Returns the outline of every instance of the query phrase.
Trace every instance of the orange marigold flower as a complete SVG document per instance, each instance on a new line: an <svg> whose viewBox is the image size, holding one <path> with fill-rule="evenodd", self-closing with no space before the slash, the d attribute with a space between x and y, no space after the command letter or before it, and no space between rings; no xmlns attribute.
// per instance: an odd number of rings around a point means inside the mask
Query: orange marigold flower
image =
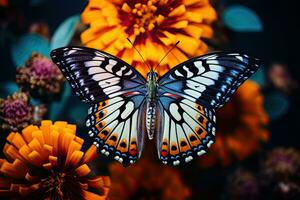
<svg viewBox="0 0 300 200"><path fill-rule="evenodd" d="M212 147L211 152L200 160L202 166L209 166L213 164L218 160L224 165L228 165L231 161L231 154L239 160L243 160L258 150L261 142L266 142L269 138L269 133L266 127L268 124L268 117L264 109L263 104L264 99L259 86L255 82L248 80L240 87L230 101L222 108L217 111L217 125L216 142L214 146Z"/></svg>
<svg viewBox="0 0 300 200"><path fill-rule="evenodd" d="M93 146L85 152L81 150L84 140L76 136L76 126L66 122L58 121L53 124L51 121L42 121L40 127L31 125L23 129L21 133L17 132L11 132L7 138L7 142L4 147L3 152L7 159L0 159L0 196L11 196L24 199L60 199L69 200L80 199L99 200L106 199L110 185L110 181L109 177L103 176L96 176L92 174L88 163L94 159L96 150Z"/></svg>
<svg viewBox="0 0 300 200"><path fill-rule="evenodd" d="M164 60L158 70L158 74L162 75L172 67L188 58L207 53L207 45L199 38L208 38L212 36L212 30L210 25L216 18L216 12L207 0L145 0L141 1L133 0L115 0L111 1L105 0L90 0L87 6L81 16L83 23L91 25L89 29L82 33L81 38L82 42L89 47L103 50L117 56L137 68L142 74L146 76L147 70L144 65L141 58L126 39L129 38L139 50L145 59L150 65L155 66L168 50L178 41L181 41L178 45Z"/></svg>
<svg viewBox="0 0 300 200"><path fill-rule="evenodd" d="M162 166L160 163L156 165L155 161L148 159L142 159L137 163L127 168L125 168L117 163L114 163L109 166L112 182L111 191L109 195L109 199L114 200L125 199L163 199L182 200L187 199L191 196L191 192L189 188L184 184L180 174L177 170L167 166Z"/></svg>

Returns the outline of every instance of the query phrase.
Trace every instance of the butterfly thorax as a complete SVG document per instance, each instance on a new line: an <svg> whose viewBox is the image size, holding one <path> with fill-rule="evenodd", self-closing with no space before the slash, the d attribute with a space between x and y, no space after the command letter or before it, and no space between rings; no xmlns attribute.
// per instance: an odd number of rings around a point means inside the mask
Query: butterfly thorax
<svg viewBox="0 0 300 200"><path fill-rule="evenodd" d="M147 80L148 84L147 93L148 97L150 100L151 101L155 101L157 93L157 83L156 85L157 81L157 77L155 72L151 71L148 74Z"/></svg>
<svg viewBox="0 0 300 200"><path fill-rule="evenodd" d="M157 89L157 77L155 73L156 72L150 71L148 74L147 83L148 81L147 94L147 106L146 119L146 123L147 131L149 139L153 139L154 132L155 128L155 119L156 107Z"/></svg>

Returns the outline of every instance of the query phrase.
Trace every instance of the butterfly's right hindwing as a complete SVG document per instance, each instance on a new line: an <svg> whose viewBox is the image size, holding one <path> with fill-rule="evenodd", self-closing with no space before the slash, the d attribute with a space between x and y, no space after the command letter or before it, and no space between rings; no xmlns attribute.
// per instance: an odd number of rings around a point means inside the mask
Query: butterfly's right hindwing
<svg viewBox="0 0 300 200"><path fill-rule="evenodd" d="M125 166L134 163L140 156L142 151L144 139L144 132L145 132L143 124L145 123L142 116L145 108L145 98L141 95L137 95L133 97L115 97L98 103L90 107L87 119L86 124L90 129L89 134L94 140L94 145L96 145L102 154L111 157L120 162Z"/></svg>

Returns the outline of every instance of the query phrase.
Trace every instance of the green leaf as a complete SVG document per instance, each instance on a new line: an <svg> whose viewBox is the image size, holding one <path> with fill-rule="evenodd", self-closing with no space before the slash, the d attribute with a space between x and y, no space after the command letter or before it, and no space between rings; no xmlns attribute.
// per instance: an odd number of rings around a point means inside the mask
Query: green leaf
<svg viewBox="0 0 300 200"><path fill-rule="evenodd" d="M54 121L58 119L59 114L64 113L66 110L66 105L68 101L71 96L72 93L70 85L66 83L65 85L61 99L59 102L53 102L50 107L50 119Z"/></svg>
<svg viewBox="0 0 300 200"><path fill-rule="evenodd" d="M72 122L74 122L79 126L83 127L85 125L85 121L87 114L88 109L88 105L87 104L79 103L81 104L77 104L73 106L72 107L69 112L69 118L70 118Z"/></svg>
<svg viewBox="0 0 300 200"><path fill-rule="evenodd" d="M50 49L49 42L44 38L36 34L27 34L22 36L13 43L11 47L11 51L12 59L16 67L20 67L24 65L25 63L29 58L33 52L36 52L48 57L49 57Z"/></svg>
<svg viewBox="0 0 300 200"><path fill-rule="evenodd" d="M252 75L250 79L257 83L258 84L262 87L264 87L266 84L266 77L265 72L263 67L260 67L256 73Z"/></svg>
<svg viewBox="0 0 300 200"><path fill-rule="evenodd" d="M265 98L264 107L269 116L270 120L276 120L278 119L285 114L286 114L289 108L289 101L287 97L282 93L278 91L274 91L267 94L265 94Z"/></svg>
<svg viewBox="0 0 300 200"><path fill-rule="evenodd" d="M224 11L222 17L225 24L228 28L234 31L239 32L259 32L263 31L263 27L262 23L260 19L254 11L244 6L240 5L232 5L234 6L227 7Z"/></svg>
<svg viewBox="0 0 300 200"><path fill-rule="evenodd" d="M75 32L76 28L77 25L80 19L80 17L79 15L75 15L68 18L63 22L62 22L56 30L52 38L51 43L51 50L61 47L67 46L70 42Z"/></svg>
<svg viewBox="0 0 300 200"><path fill-rule="evenodd" d="M6 83L1 83L1 86L0 93L2 97L5 97L14 93L15 91L16 93L19 89L18 85L14 82L4 82Z"/></svg>

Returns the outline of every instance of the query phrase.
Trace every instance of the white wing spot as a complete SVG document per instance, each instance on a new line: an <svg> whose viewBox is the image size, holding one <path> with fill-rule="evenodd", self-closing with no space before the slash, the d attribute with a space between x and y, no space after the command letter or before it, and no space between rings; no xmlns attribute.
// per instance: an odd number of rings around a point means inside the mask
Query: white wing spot
<svg viewBox="0 0 300 200"><path fill-rule="evenodd" d="M207 145L207 146L209 149L214 142L211 140L210 140Z"/></svg>
<svg viewBox="0 0 300 200"><path fill-rule="evenodd" d="M201 96L201 93L191 89L185 89L184 92L189 95L197 99L198 98Z"/></svg>
<svg viewBox="0 0 300 200"><path fill-rule="evenodd" d="M191 72L190 71L186 66L183 66L183 68L186 72L187 70L187 78L189 78L193 76L193 73Z"/></svg>
<svg viewBox="0 0 300 200"><path fill-rule="evenodd" d="M174 104L176 103L171 103L173 104L170 104L169 108L170 112L174 118L178 121L182 120L181 119L181 116L178 111L178 105Z"/></svg>
<svg viewBox="0 0 300 200"><path fill-rule="evenodd" d="M196 155L200 156L206 153L206 151L204 150L202 150L196 153L198 154Z"/></svg>
<svg viewBox="0 0 300 200"><path fill-rule="evenodd" d="M102 61L86 61L85 63L84 61L84 66L87 67L91 67L100 66L102 63Z"/></svg>
<svg viewBox="0 0 300 200"><path fill-rule="evenodd" d="M125 66L123 66L120 70L115 73L119 76L122 76L123 72L127 67Z"/></svg>
<svg viewBox="0 0 300 200"><path fill-rule="evenodd" d="M126 107L124 111L122 112L121 117L122 119L126 119L132 112L134 109L134 103L131 101L129 101L126 105Z"/></svg>
<svg viewBox="0 0 300 200"><path fill-rule="evenodd" d="M193 157L191 156L189 156L185 158L185 162L187 163L191 161L192 159L193 161Z"/></svg>
<svg viewBox="0 0 300 200"><path fill-rule="evenodd" d="M181 161L177 160L173 162L174 167L175 166L180 164L180 162Z"/></svg>
<svg viewBox="0 0 300 200"><path fill-rule="evenodd" d="M175 75L182 77L184 76L177 70L175 70Z"/></svg>
<svg viewBox="0 0 300 200"><path fill-rule="evenodd" d="M123 75L128 76L132 74L133 73L132 70L129 70L128 72Z"/></svg>
<svg viewBox="0 0 300 200"><path fill-rule="evenodd" d="M216 80L218 79L219 75L217 72L210 71L205 73L201 76L204 76L208 78L210 78Z"/></svg>
<svg viewBox="0 0 300 200"><path fill-rule="evenodd" d="M77 52L77 50L71 50L66 54L69 55L70 55Z"/></svg>
<svg viewBox="0 0 300 200"><path fill-rule="evenodd" d="M194 62L194 64L198 69L199 70L198 73L199 74L203 73L205 70L205 69L202 64L202 61L198 61Z"/></svg>
<svg viewBox="0 0 300 200"><path fill-rule="evenodd" d="M208 86L211 85L213 85L215 82L212 80L204 77L198 76L191 79L200 83L202 83Z"/></svg>
<svg viewBox="0 0 300 200"><path fill-rule="evenodd" d="M105 88L104 90L103 88L103 92L107 95L108 95L117 91L121 90L121 86L119 86L115 85L115 86Z"/></svg>
<svg viewBox="0 0 300 200"><path fill-rule="evenodd" d="M117 63L117 61L111 59L110 58L109 63L105 68L108 70L106 71L113 72L112 70L113 66L115 66Z"/></svg>
<svg viewBox="0 0 300 200"><path fill-rule="evenodd" d="M235 56L238 60L243 61L244 61L243 57L241 56Z"/></svg>
<svg viewBox="0 0 300 200"><path fill-rule="evenodd" d="M113 77L115 75L113 75L109 73L103 73L99 74L93 75L92 79L96 81L99 81Z"/></svg>
<svg viewBox="0 0 300 200"><path fill-rule="evenodd" d="M91 75L99 73L101 73L105 72L105 70L99 67L92 67L88 69L88 74Z"/></svg>
<svg viewBox="0 0 300 200"><path fill-rule="evenodd" d="M113 78L102 81L99 82L99 86L102 88L104 88L118 84L120 82L120 78L118 77L114 77L116 78Z"/></svg>

